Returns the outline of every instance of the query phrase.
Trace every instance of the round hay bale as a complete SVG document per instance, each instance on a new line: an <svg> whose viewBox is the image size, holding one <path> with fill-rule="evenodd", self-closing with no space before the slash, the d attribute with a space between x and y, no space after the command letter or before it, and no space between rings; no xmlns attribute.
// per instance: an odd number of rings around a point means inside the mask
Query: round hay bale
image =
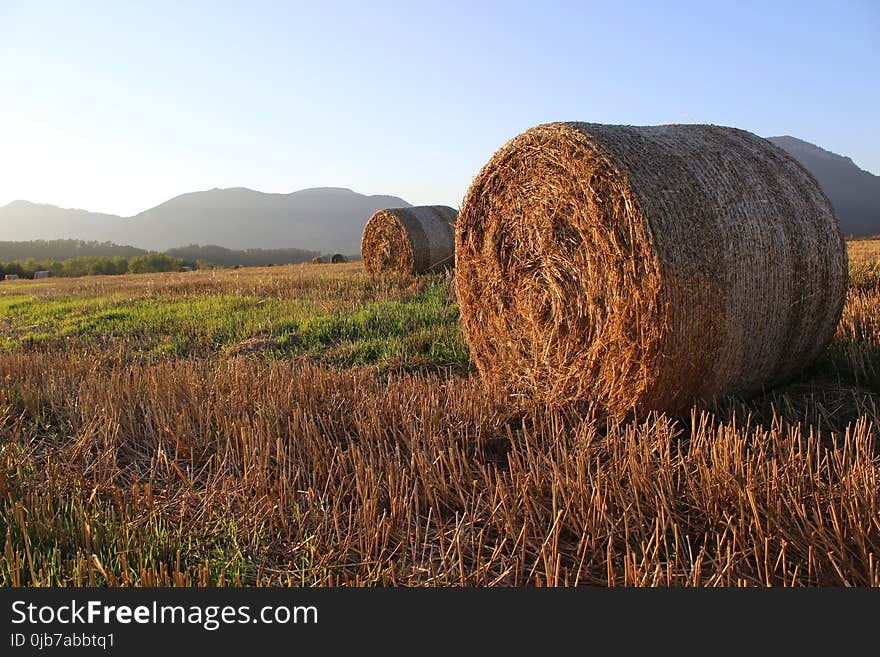
<svg viewBox="0 0 880 657"><path fill-rule="evenodd" d="M467 193L456 228L456 283L464 332L480 374L493 385L553 405L587 401L602 414L619 417L651 410L685 413L695 401L710 402L731 393L747 396L788 378L814 360L832 337L843 307L847 278L847 252L833 208L813 177L798 162L772 143L742 130L708 125L618 126L578 123L555 123L535 127L509 141L484 166Z"/></svg>
<svg viewBox="0 0 880 657"><path fill-rule="evenodd" d="M365 226L362 239L362 255L366 271L371 274L396 273L407 275L441 271L454 265L454 225L457 215L457 210L446 206L419 206L379 210L373 214Z"/></svg>
<svg viewBox="0 0 880 657"><path fill-rule="evenodd" d="M322 262L323 262L321 258L317 256L316 256L312 258L311 263L311 264L315 265L316 264L322 264Z"/></svg>
<svg viewBox="0 0 880 657"><path fill-rule="evenodd" d="M331 262L334 264L346 263L347 259L341 254L336 254L332 255Z"/></svg>

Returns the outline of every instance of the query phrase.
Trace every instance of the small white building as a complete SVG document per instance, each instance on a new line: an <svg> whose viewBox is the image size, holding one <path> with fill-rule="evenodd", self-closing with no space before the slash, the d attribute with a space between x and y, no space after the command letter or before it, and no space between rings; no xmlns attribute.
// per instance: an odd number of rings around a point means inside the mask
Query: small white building
<svg viewBox="0 0 880 657"><path fill-rule="evenodd" d="M34 279L39 279L48 278L50 274L51 273L47 270L43 270L39 271L34 272Z"/></svg>

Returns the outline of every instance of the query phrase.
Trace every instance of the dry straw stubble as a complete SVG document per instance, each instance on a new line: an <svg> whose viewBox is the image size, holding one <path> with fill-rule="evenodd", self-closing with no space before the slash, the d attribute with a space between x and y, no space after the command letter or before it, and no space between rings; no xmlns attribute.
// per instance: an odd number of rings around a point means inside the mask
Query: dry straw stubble
<svg viewBox="0 0 880 657"><path fill-rule="evenodd" d="M456 281L464 331L479 371L491 384L551 403L588 402L613 417L644 410L683 412L696 400L712 400L730 393L747 395L787 378L811 362L831 339L843 308L847 276L847 253L833 209L813 177L789 155L769 142L743 130L708 125L618 126L581 123L553 123L532 128L504 145L481 170L466 196L456 228Z"/></svg>
<svg viewBox="0 0 880 657"><path fill-rule="evenodd" d="M372 215L365 227L362 239L362 255L366 271L371 274L397 273L407 275L441 271L452 267L454 263L454 225L458 212L449 206L418 206L380 210Z"/></svg>

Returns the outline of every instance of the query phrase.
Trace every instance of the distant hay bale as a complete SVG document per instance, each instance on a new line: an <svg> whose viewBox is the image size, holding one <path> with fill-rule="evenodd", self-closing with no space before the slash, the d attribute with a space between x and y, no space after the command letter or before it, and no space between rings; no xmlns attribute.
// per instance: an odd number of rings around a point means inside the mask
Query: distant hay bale
<svg viewBox="0 0 880 657"><path fill-rule="evenodd" d="M446 206L421 206L417 207L386 209L375 212L365 226L362 239L362 255L366 271L371 274L396 273L407 275L441 271L454 266L454 225L457 215L457 210Z"/></svg>
<svg viewBox="0 0 880 657"><path fill-rule="evenodd" d="M322 259L316 256L312 258L311 263L311 264L315 265L316 264L321 264L323 263Z"/></svg>
<svg viewBox="0 0 880 657"><path fill-rule="evenodd" d="M549 404L588 402L602 414L619 417L650 410L685 413L694 401L711 401L732 393L748 396L792 376L815 359L832 337L841 314L847 281L847 252L833 208L813 177L782 149L748 132L710 125L618 126L557 122L532 128L504 145L482 169L467 193L456 228L456 285L464 332L480 374L493 386Z"/></svg>
<svg viewBox="0 0 880 657"><path fill-rule="evenodd" d="M339 253L333 255L331 259L331 263L336 264L343 263L347 262L347 259L341 254L337 254Z"/></svg>

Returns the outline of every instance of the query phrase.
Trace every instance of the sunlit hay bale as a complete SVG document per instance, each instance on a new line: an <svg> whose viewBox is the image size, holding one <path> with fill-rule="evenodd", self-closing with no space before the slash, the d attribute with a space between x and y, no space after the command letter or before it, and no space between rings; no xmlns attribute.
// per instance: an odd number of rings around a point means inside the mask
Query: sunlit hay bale
<svg viewBox="0 0 880 657"><path fill-rule="evenodd" d="M347 259L341 254L336 254L332 255L331 262L334 264L346 263Z"/></svg>
<svg viewBox="0 0 880 657"><path fill-rule="evenodd" d="M320 257L316 256L312 258L311 263L312 264L321 264L324 262L323 261Z"/></svg>
<svg viewBox="0 0 880 657"><path fill-rule="evenodd" d="M832 337L843 307L847 278L847 253L833 209L813 177L799 163L774 144L742 130L708 125L624 126L556 122L532 128L504 145L482 169L467 193L456 228L456 283L464 332L479 372L490 385L552 405L585 401L613 417L649 410L686 411L695 400L711 401L731 392L746 396L788 378L813 361Z"/></svg>
<svg viewBox="0 0 880 657"><path fill-rule="evenodd" d="M362 239L362 255L366 271L371 274L396 273L407 275L441 271L454 265L454 225L457 215L457 210L446 206L421 206L379 210L372 215L365 227Z"/></svg>

